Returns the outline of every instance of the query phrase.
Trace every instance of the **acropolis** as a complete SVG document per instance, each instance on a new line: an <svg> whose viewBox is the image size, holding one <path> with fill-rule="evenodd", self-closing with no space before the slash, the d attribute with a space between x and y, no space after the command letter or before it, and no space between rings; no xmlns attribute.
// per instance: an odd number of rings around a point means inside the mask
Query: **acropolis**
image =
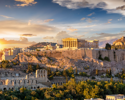
<svg viewBox="0 0 125 100"><path fill-rule="evenodd" d="M81 48L99 48L99 41L98 40L88 41L83 39L71 38L64 38L66 39L62 39L63 43L63 48L72 48L76 49Z"/></svg>

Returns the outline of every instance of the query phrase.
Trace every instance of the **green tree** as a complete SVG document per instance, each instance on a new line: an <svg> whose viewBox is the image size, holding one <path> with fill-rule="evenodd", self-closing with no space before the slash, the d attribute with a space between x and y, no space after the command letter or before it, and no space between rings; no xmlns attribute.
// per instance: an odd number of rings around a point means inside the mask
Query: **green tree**
<svg viewBox="0 0 125 100"><path fill-rule="evenodd" d="M77 75L78 73L77 68L76 66L75 74Z"/></svg>
<svg viewBox="0 0 125 100"><path fill-rule="evenodd" d="M108 42L105 47L105 49L110 50L111 50L111 46Z"/></svg>
<svg viewBox="0 0 125 100"><path fill-rule="evenodd" d="M66 83L68 83L68 77L66 75Z"/></svg>
<svg viewBox="0 0 125 100"><path fill-rule="evenodd" d="M110 67L109 74L111 77L112 75L111 68Z"/></svg>
<svg viewBox="0 0 125 100"><path fill-rule="evenodd" d="M96 74L98 77L98 69L96 69Z"/></svg>
<svg viewBox="0 0 125 100"><path fill-rule="evenodd" d="M111 77L110 81L113 82L113 78Z"/></svg>
<svg viewBox="0 0 125 100"><path fill-rule="evenodd" d="M40 68L39 64L37 64L36 69L39 69Z"/></svg>
<svg viewBox="0 0 125 100"><path fill-rule="evenodd" d="M67 74L66 70L63 70L63 76L65 76L66 78Z"/></svg>
<svg viewBox="0 0 125 100"><path fill-rule="evenodd" d="M28 68L26 72L29 73L29 72L33 72L33 68L31 64L28 64Z"/></svg>
<svg viewBox="0 0 125 100"><path fill-rule="evenodd" d="M21 89L20 87L20 92L22 92L26 91L26 88L22 87Z"/></svg>
<svg viewBox="0 0 125 100"><path fill-rule="evenodd" d="M74 74L72 74L71 77L74 78L75 78Z"/></svg>
<svg viewBox="0 0 125 100"><path fill-rule="evenodd" d="M109 74L109 72L107 68L106 70L106 74Z"/></svg>
<svg viewBox="0 0 125 100"><path fill-rule="evenodd" d="M124 74L124 69L122 69L122 74Z"/></svg>
<svg viewBox="0 0 125 100"><path fill-rule="evenodd" d="M47 74L50 75L51 75L51 70L49 66L47 69Z"/></svg>
<svg viewBox="0 0 125 100"><path fill-rule="evenodd" d="M123 80L121 78L121 83L123 83Z"/></svg>

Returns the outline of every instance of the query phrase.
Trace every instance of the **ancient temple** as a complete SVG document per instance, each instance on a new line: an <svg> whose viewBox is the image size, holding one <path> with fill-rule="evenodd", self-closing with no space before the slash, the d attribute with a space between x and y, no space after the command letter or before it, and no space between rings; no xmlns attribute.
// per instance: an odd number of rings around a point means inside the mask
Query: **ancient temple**
<svg viewBox="0 0 125 100"><path fill-rule="evenodd" d="M83 39L71 38L64 38L66 39L62 39L63 43L63 48L76 48L74 49L79 48L98 48L98 45L99 41L97 40L91 41L87 41Z"/></svg>

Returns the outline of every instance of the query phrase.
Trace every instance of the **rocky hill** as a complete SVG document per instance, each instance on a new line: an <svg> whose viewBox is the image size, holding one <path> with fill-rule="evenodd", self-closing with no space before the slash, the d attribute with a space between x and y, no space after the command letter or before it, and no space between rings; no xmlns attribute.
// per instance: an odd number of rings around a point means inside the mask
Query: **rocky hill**
<svg viewBox="0 0 125 100"><path fill-rule="evenodd" d="M95 59L87 57L82 57L81 54L83 52L77 51L36 51L38 52L33 52L21 53L12 60L11 61L15 62L19 62L23 68L24 69L28 64L29 63L34 64L32 65L37 64L38 64L42 67L49 67L55 71L57 70L55 69L61 70L68 69L72 66L74 70L77 68L78 72L86 72L89 76L91 73L92 72L96 70L94 69L98 69L99 71L100 72L105 73L107 69L111 69L113 74L115 74L121 72L124 67L125 70L125 61L118 62L112 61L113 62L106 61L102 61L98 59Z"/></svg>
<svg viewBox="0 0 125 100"><path fill-rule="evenodd" d="M39 42L39 43L32 45L27 48L31 49L42 48L44 48L42 47L49 45L50 43L53 47L54 46L58 43L46 42Z"/></svg>

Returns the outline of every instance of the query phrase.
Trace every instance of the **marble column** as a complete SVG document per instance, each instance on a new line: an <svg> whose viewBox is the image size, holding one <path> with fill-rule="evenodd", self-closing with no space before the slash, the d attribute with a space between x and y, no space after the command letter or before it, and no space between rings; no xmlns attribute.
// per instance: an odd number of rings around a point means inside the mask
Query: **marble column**
<svg viewBox="0 0 125 100"><path fill-rule="evenodd" d="M72 46L72 41L70 41L70 49Z"/></svg>
<svg viewBox="0 0 125 100"><path fill-rule="evenodd" d="M72 48L73 46L73 40L72 42Z"/></svg>
<svg viewBox="0 0 125 100"><path fill-rule="evenodd" d="M69 46L69 40L68 42L68 48Z"/></svg>
<svg viewBox="0 0 125 100"><path fill-rule="evenodd" d="M63 40L63 47L65 47L65 42Z"/></svg>
<svg viewBox="0 0 125 100"><path fill-rule="evenodd" d="M66 44L66 40L65 43L65 48L67 45Z"/></svg>
<svg viewBox="0 0 125 100"><path fill-rule="evenodd" d="M66 48L67 46L67 40L66 42Z"/></svg>
<svg viewBox="0 0 125 100"><path fill-rule="evenodd" d="M76 47L76 41L74 41L74 47Z"/></svg>
<svg viewBox="0 0 125 100"><path fill-rule="evenodd" d="M66 46L66 40L65 42L65 48Z"/></svg>
<svg viewBox="0 0 125 100"><path fill-rule="evenodd" d="M77 40L76 42L76 47L78 47Z"/></svg>

